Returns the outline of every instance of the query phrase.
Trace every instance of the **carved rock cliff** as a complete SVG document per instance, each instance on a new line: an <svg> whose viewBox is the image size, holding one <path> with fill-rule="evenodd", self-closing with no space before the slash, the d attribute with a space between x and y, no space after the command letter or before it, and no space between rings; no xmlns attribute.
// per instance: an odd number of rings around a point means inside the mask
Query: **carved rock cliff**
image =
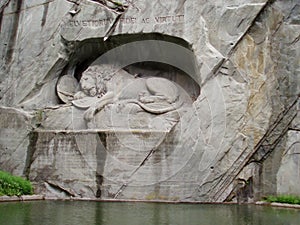
<svg viewBox="0 0 300 225"><path fill-rule="evenodd" d="M243 0L221 1L187 0L121 1L117 4L109 1L71 0L8 0L0 2L0 129L0 169L29 178L35 185L35 191L50 197L84 197L106 199L128 199L213 202L234 201L253 201L270 194L292 194L299 195L300 169L299 139L300 125L299 103L300 85L300 5L298 1L288 0ZM95 75L96 83L92 88L84 87L84 82L90 78L83 75L93 67L108 64L120 67L113 83L112 99L107 93L108 78L103 77L99 71ZM137 104L132 99L139 104L142 100L153 107L163 107L178 103L172 110L158 114L147 112ZM175 84L144 84L147 77L161 77ZM126 78L143 83L124 87ZM137 88L144 88L137 97L132 95ZM170 95L177 97L170 101Z"/></svg>

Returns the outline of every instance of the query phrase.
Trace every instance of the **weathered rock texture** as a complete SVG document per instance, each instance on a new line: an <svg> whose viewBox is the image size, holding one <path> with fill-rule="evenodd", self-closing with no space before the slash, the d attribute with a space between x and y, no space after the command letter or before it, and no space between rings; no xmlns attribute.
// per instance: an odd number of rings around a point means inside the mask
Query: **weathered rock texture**
<svg viewBox="0 0 300 225"><path fill-rule="evenodd" d="M68 196L101 198L186 201L251 201L270 194L300 194L299 140L300 124L299 102L300 90L300 41L300 2L291 0L251 0L213 1L185 0L123 1L121 6L108 1L70 0L6 0L0 2L0 102L1 106L0 169L27 177L35 183L37 192L52 196ZM171 80L184 95L172 100L154 90L148 84L146 99L128 97L138 86L126 86L120 95L105 95L110 91L99 87L106 84L105 76L99 75L95 84L98 88L83 87L84 79L90 79L83 74L94 66L100 66L104 64L118 64L132 79L145 79L153 76ZM164 106L171 106L181 101L169 112L152 113L141 107L141 102L151 104L160 109ZM123 83L124 71L116 75L123 79L116 79L117 86ZM120 96L126 96L127 103L122 102ZM167 124L167 129L158 129ZM172 87L166 83L162 87Z"/></svg>

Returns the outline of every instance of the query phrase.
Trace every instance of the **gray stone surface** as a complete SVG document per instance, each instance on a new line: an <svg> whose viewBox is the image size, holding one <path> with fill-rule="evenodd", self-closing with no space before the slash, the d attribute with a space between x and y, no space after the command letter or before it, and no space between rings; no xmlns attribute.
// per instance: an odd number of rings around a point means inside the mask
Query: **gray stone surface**
<svg viewBox="0 0 300 225"><path fill-rule="evenodd" d="M30 139L32 138L31 132L33 128L32 123L33 116L23 111L11 108L1 107L0 110L0 118L1 116L0 125L0 164L2 168L9 172L19 176L23 176L30 171L25 171L29 165L28 159L27 155L30 154L30 149L32 148Z"/></svg>
<svg viewBox="0 0 300 225"><path fill-rule="evenodd" d="M100 4L96 1L78 0L24 1L3 1L0 5L0 65L1 145L0 168L18 175L28 176L35 184L37 192L45 194L48 198L67 197L133 199L184 201L249 201L267 194L287 193L300 194L295 184L300 182L297 175L299 131L299 64L300 6L297 1L238 0L213 2L194 0L121 1L122 6ZM113 76L107 72L107 66L118 70ZM172 105L172 110L161 110Z"/></svg>
<svg viewBox="0 0 300 225"><path fill-rule="evenodd" d="M35 150L32 156L32 160L29 177L31 181L35 184L35 191L42 193L46 193L47 197L59 197L82 196L96 196L97 189L96 182L97 159L96 154L97 138L96 140L97 133L75 133L67 134L63 132L40 131L35 133L36 137Z"/></svg>
<svg viewBox="0 0 300 225"><path fill-rule="evenodd" d="M300 178L300 139L299 134L300 136L300 132L290 131L289 131L287 135L288 135L285 152L283 154L282 161L279 170L277 174L277 193L282 194L288 195L289 194L294 195L298 195L300 192L299 184Z"/></svg>

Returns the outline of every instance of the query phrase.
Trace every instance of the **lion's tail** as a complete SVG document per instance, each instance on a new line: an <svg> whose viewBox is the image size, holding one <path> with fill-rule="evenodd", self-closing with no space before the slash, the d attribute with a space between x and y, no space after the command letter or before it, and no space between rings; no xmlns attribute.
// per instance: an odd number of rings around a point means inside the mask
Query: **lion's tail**
<svg viewBox="0 0 300 225"><path fill-rule="evenodd" d="M138 105L143 109L148 112L154 114L161 114L176 110L177 109L182 106L183 102L181 99L178 102L174 103L167 107L159 109L155 108L152 107L139 101L135 100L131 100L128 102L133 103L134 103Z"/></svg>

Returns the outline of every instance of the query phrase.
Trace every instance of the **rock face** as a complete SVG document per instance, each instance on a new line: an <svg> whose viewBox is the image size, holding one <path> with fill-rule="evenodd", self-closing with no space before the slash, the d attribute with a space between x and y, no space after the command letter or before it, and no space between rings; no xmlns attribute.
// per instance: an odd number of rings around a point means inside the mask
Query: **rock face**
<svg viewBox="0 0 300 225"><path fill-rule="evenodd" d="M23 111L11 108L2 107L0 108L1 122L1 131L0 129L1 137L1 147L0 158L1 168L9 171L16 175L23 175L28 174L29 161L30 153L33 147L30 142L35 139L31 134L32 126L32 122L33 116Z"/></svg>
<svg viewBox="0 0 300 225"><path fill-rule="evenodd" d="M35 183L36 192L50 196L64 197L69 196L108 199L127 199L218 202L227 201L252 201L270 194L300 194L299 146L300 44L300 5L297 1L237 0L227 1L171 0L167 1L157 0L151 1L141 0L120 2L89 0L25 0L19 1L7 0L0 3L0 34L1 42L0 93L1 115L0 168L28 178Z"/></svg>

